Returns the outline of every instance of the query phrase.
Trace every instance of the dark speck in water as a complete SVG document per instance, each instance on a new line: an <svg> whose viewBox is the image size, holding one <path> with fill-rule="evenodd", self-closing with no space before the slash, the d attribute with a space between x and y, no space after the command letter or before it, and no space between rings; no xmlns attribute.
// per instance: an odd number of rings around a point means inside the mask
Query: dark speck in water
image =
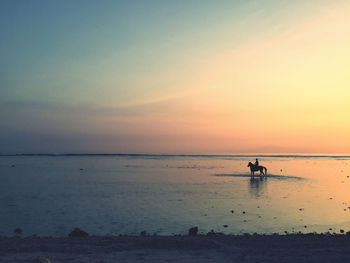
<svg viewBox="0 0 350 263"><path fill-rule="evenodd" d="M17 234L22 234L22 232L23 232L21 228L16 228L15 230L14 228L14 233Z"/></svg>

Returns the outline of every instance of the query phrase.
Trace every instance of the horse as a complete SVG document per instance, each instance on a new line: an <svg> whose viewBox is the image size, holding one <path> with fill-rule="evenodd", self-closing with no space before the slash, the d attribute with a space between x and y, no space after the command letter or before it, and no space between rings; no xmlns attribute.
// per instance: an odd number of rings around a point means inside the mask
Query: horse
<svg viewBox="0 0 350 263"><path fill-rule="evenodd" d="M267 172L267 168L263 166L256 165L250 162L248 163L248 167L250 167L251 172L251 176L254 177L254 172L256 171L260 171L260 175L259 176L263 175L266 176ZM264 172L263 170L265 170L265 174Z"/></svg>

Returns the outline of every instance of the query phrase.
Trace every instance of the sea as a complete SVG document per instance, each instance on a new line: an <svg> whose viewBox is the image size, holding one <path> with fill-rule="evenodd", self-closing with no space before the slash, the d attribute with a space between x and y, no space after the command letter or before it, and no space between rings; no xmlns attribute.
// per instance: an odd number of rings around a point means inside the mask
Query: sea
<svg viewBox="0 0 350 263"><path fill-rule="evenodd" d="M138 235L143 231L151 235L168 235L187 234L189 228L197 226L201 235L211 231L229 234L315 233L345 233L350 230L350 156L314 155L137 155L62 154L44 154L40 155L0 155L0 236L15 236L14 229L20 228L23 236L67 236L76 226L92 235ZM251 177L248 162L254 162L256 158L267 168L267 176L259 176Z"/></svg>

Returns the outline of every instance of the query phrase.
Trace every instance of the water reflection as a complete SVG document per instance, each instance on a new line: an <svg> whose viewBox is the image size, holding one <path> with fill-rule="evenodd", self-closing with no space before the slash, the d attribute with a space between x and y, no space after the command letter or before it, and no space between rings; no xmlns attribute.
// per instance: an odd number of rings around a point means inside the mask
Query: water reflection
<svg viewBox="0 0 350 263"><path fill-rule="evenodd" d="M265 177L260 177L256 178L250 178L249 183L249 191L251 195L257 198L258 198L263 195L266 190L267 182L267 178Z"/></svg>

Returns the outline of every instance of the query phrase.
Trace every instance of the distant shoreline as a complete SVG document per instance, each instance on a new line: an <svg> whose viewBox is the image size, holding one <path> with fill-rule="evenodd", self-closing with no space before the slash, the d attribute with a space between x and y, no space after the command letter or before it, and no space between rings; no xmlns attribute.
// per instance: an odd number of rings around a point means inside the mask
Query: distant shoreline
<svg viewBox="0 0 350 263"><path fill-rule="evenodd" d="M305 154L141 154L135 154L113 153L20 153L16 154L0 154L0 157L24 157L28 156L37 157L43 156L44 157L74 157L85 156L89 157L89 156L93 157L104 156L114 156L147 157L170 157L168 158L175 157L209 157L207 158L214 157L260 157L283 158L350 158L350 154L346 155L328 155L330 154L325 155L309 154L311 155Z"/></svg>

